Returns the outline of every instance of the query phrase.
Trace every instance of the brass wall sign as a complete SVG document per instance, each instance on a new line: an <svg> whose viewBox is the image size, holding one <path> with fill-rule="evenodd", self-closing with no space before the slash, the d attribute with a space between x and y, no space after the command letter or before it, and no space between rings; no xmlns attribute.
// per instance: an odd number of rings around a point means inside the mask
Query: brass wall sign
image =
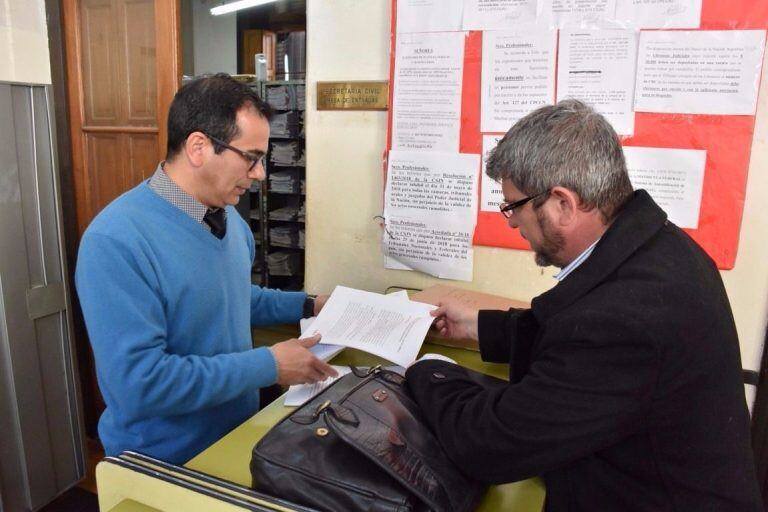
<svg viewBox="0 0 768 512"><path fill-rule="evenodd" d="M388 81L356 81L352 82L317 82L317 110L387 110L389 96Z"/></svg>

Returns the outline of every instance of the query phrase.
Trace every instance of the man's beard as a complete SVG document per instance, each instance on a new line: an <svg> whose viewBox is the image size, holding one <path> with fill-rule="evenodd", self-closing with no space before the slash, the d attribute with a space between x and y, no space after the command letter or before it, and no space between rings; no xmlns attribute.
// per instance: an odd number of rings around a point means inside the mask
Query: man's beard
<svg viewBox="0 0 768 512"><path fill-rule="evenodd" d="M535 251L535 262L538 266L545 267L552 265L562 268L562 266L556 255L564 248L565 240L562 234L556 230L550 221L541 210L537 210L536 214L542 237L541 245Z"/></svg>

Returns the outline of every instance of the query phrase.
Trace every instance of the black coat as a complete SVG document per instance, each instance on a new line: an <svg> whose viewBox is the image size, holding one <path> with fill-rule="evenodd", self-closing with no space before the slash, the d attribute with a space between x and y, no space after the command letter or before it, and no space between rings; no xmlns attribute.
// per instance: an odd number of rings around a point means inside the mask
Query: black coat
<svg viewBox="0 0 768 512"><path fill-rule="evenodd" d="M491 483L511 482L539 475L546 481L548 511L593 512L624 511L691 511L756 512L762 510L752 454L737 335L726 293L715 265L694 241L670 222L646 192L638 191L605 233L588 259L556 287L534 299L530 310L482 311L479 318L480 349L484 361L510 362L510 385L483 389L461 375L452 364L430 360L414 364L407 372L409 387L451 458L470 476Z"/></svg>

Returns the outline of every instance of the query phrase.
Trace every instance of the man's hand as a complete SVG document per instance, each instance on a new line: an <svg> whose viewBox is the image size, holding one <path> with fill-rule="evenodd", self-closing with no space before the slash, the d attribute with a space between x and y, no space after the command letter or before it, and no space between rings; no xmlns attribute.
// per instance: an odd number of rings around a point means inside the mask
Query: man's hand
<svg viewBox="0 0 768 512"><path fill-rule="evenodd" d="M277 343L271 347L278 369L277 383L284 386L322 381L329 377L335 377L339 374L331 366L319 359L308 349L319 342L322 335L318 334L310 338L302 339L292 339Z"/></svg>
<svg viewBox="0 0 768 512"><path fill-rule="evenodd" d="M317 295L314 300L314 312L313 316L317 316L320 312L327 301L330 295Z"/></svg>
<svg viewBox="0 0 768 512"><path fill-rule="evenodd" d="M438 303L438 309L431 312L432 316L436 317L435 327L440 334L455 339L465 339L478 340L478 316L479 310L468 306L457 301L448 301Z"/></svg>

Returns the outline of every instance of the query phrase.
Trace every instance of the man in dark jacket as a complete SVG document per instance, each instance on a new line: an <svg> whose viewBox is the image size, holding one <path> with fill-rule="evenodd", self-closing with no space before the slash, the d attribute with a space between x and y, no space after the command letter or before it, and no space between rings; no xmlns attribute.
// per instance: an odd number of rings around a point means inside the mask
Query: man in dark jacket
<svg viewBox="0 0 768 512"><path fill-rule="evenodd" d="M481 388L448 362L428 360L415 363L407 372L408 385L449 455L467 475L489 483L510 482L541 475L547 486L547 511L591 512L626 511L691 511L756 512L762 509L751 450L737 334L725 290L715 265L696 243L670 221L644 190L632 191L618 137L604 118L578 101L568 100L534 111L510 129L488 160L488 175L502 184L505 202L500 210L531 244L538 264L560 266L557 286L532 300L531 309L478 312L458 303L444 303L436 312L438 329L447 336L478 339L483 360L510 363L510 384L500 388Z"/></svg>

